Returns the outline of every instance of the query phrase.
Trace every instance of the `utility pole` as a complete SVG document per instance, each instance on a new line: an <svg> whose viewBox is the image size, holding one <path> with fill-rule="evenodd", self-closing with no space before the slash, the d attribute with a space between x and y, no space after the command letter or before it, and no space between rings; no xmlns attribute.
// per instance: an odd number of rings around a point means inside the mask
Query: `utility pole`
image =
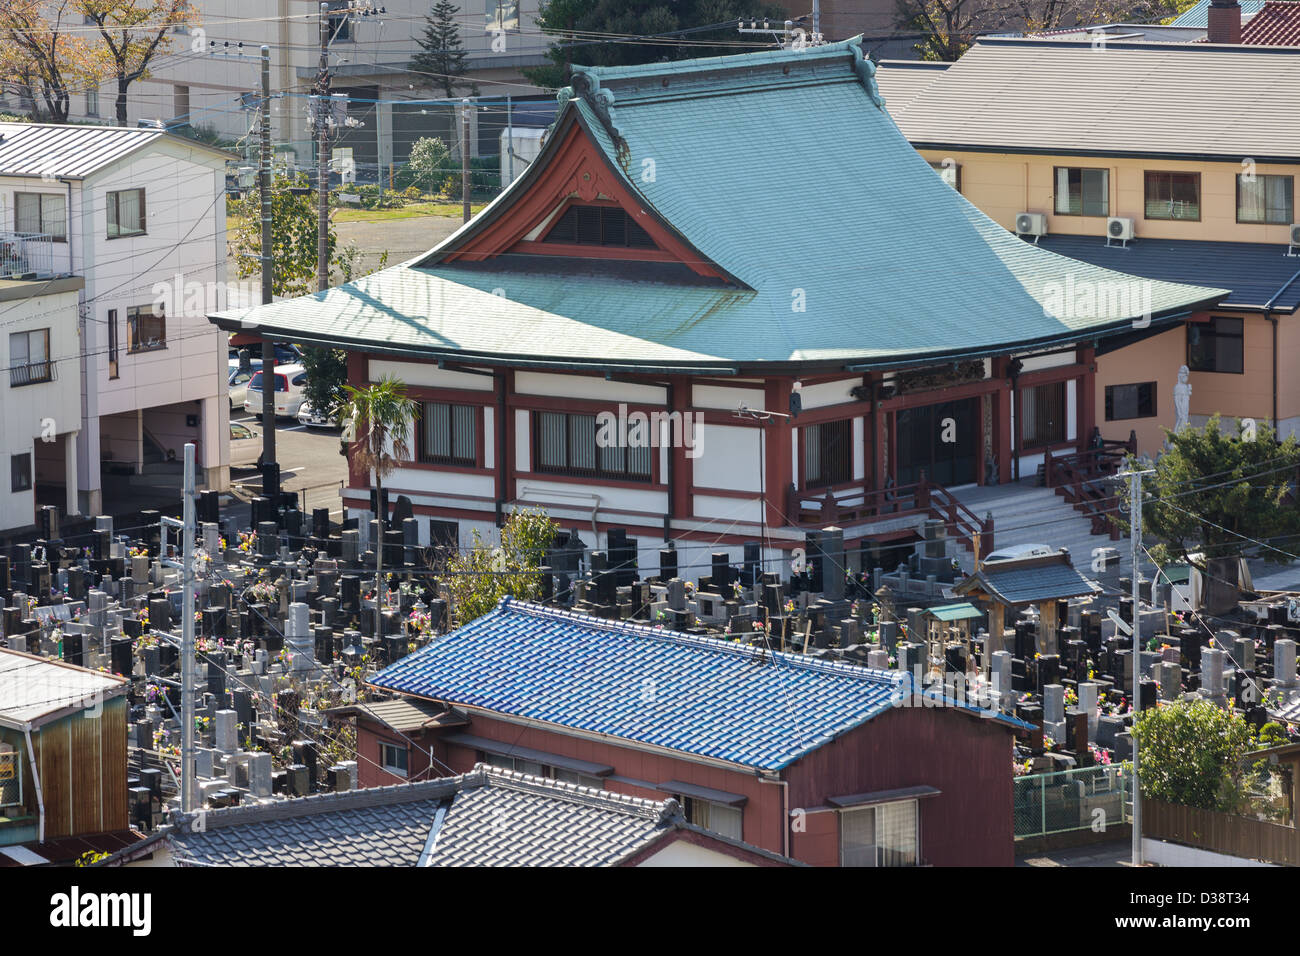
<svg viewBox="0 0 1300 956"><path fill-rule="evenodd" d="M461 144L462 160L462 183L463 221L468 222L471 217L470 158L470 99L465 97L462 101L462 140Z"/></svg>
<svg viewBox="0 0 1300 956"><path fill-rule="evenodd" d="M1132 607L1132 700L1131 705L1134 728L1137 724L1141 701L1141 639L1139 590L1139 556L1142 538L1142 503L1141 480L1143 475L1152 474L1151 470L1139 471L1135 468L1120 476L1129 478L1130 488L1130 533L1132 557L1131 587ZM1138 742L1136 734L1132 734L1132 865L1136 867L1143 864L1141 825L1141 809Z"/></svg>
<svg viewBox="0 0 1300 956"><path fill-rule="evenodd" d="M328 119L330 110L328 56L330 32L329 4L322 1L319 10L319 58L317 84L316 119L318 180L317 291L325 291L329 288L328 267L329 166L330 154Z"/></svg>
<svg viewBox="0 0 1300 956"><path fill-rule="evenodd" d="M268 44L260 48L261 62L261 100L259 178L261 210L261 299L263 304L269 304L273 298L273 258L272 169L270 75L270 50ZM275 354L273 341L269 338L262 339L262 425L263 429L262 480L262 494L278 506L280 486L278 465L276 461L275 402Z"/></svg>
<svg viewBox="0 0 1300 956"><path fill-rule="evenodd" d="M195 525L195 444L187 443L184 447L184 473L182 583L182 629L181 652L182 694L182 811L188 813L195 809L195 699L194 567Z"/></svg>

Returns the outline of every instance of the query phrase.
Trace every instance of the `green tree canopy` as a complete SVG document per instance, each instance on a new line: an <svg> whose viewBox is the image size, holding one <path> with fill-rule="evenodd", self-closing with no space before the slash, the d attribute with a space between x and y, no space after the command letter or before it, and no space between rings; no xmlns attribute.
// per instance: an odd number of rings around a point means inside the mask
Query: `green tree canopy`
<svg viewBox="0 0 1300 956"><path fill-rule="evenodd" d="M548 0L542 4L537 23L543 31L557 37L545 54L551 63L522 71L535 85L555 89L567 84L571 65L614 66L734 54L771 46L766 37L738 33L737 22L742 18L768 18L781 23L788 15L784 8L776 3L738 0L604 0ZM720 23L718 29L689 33L661 42L622 42L599 39L604 35L656 36Z"/></svg>
<svg viewBox="0 0 1300 956"><path fill-rule="evenodd" d="M308 294L316 290L318 210L315 197L308 193L296 193L289 190L310 185L305 174L294 179L277 175L272 182L272 253L273 259L272 292L278 296L295 296ZM259 276L261 272L261 201L259 191L254 188L244 199L230 200L228 208L232 230L232 244L240 279ZM328 233L328 247L331 258L335 257L336 237L332 226Z"/></svg>
<svg viewBox="0 0 1300 956"><path fill-rule="evenodd" d="M1300 529L1300 513L1294 499L1294 484L1300 471L1300 447L1293 436L1279 443L1267 425L1236 422L1236 427L1224 431L1217 414L1202 428L1187 427L1169 434L1170 449L1156 461L1155 474L1143 480L1147 490L1143 511L1144 531L1159 537L1165 544L1166 555L1184 561L1192 551L1204 554L1207 561L1235 556L1251 550L1268 561L1286 561L1288 557L1273 548L1251 546L1249 539L1264 541L1272 537L1295 535ZM1290 543L1281 550L1294 550Z"/></svg>
<svg viewBox="0 0 1300 956"><path fill-rule="evenodd" d="M503 597L510 596L528 600L538 599L541 594L541 577L538 572L543 565L544 555L559 530L559 525L539 509L519 509L510 513L501 530L501 545L495 549L484 543L476 528L473 533L474 545L466 551L457 553L446 563L456 624L463 625L491 611Z"/></svg>
<svg viewBox="0 0 1300 956"><path fill-rule="evenodd" d="M461 39L457 19L461 8L446 0L438 0L434 4L421 37L415 39L421 50L413 56L408 67L413 72L421 75L421 80L435 89L441 89L448 98L454 96L456 87L472 87L473 85L462 79L467 69L467 55Z"/></svg>

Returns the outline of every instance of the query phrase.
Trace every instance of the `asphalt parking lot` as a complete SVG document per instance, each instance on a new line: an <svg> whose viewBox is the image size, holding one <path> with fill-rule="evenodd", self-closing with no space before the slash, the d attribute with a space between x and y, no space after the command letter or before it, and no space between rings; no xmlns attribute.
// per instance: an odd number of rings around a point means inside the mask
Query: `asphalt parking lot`
<svg viewBox="0 0 1300 956"><path fill-rule="evenodd" d="M338 428L310 428L290 419L278 419L276 430L276 458L281 463L281 490L298 493L305 510L328 506L334 518L339 519L342 509L339 491L348 476L346 458L340 454L340 432ZM261 492L261 475L255 462L261 451L262 424L260 417L236 409L231 416L231 421L246 425L258 434L258 441L231 448L231 488L241 492L244 497L255 497Z"/></svg>

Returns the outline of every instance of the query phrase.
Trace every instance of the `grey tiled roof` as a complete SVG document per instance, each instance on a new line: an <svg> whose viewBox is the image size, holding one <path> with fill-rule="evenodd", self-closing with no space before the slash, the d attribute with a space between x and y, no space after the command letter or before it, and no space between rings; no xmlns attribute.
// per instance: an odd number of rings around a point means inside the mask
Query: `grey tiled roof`
<svg viewBox="0 0 1300 956"><path fill-rule="evenodd" d="M176 827L168 842L177 864L199 866L597 866L616 864L671 830L687 828L676 800L652 801L478 765L471 773L434 781L294 799L269 804L206 811L200 832L189 818Z"/></svg>
<svg viewBox="0 0 1300 956"><path fill-rule="evenodd" d="M959 584L955 589L958 594L968 594L973 588L981 587L1000 599L1004 603L1013 605L1094 594L1098 588L1070 563L1067 556L1055 554L1049 558L1034 558L985 563L980 570Z"/></svg>

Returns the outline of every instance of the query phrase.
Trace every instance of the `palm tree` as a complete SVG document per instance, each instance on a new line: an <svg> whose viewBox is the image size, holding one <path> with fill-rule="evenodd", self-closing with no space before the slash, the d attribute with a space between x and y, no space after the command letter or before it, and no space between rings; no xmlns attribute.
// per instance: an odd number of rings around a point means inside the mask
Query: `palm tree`
<svg viewBox="0 0 1300 956"><path fill-rule="evenodd" d="M344 424L344 440L351 444L353 461L374 476L378 517L378 540L376 544L376 605L375 636L377 640L381 635L384 594L382 565L386 514L382 505L382 483L384 478L403 462L411 459L410 440L415 413L415 402L406 396L404 382L395 378L386 376L361 389L348 385L343 386L347 397L337 411L338 420Z"/></svg>

